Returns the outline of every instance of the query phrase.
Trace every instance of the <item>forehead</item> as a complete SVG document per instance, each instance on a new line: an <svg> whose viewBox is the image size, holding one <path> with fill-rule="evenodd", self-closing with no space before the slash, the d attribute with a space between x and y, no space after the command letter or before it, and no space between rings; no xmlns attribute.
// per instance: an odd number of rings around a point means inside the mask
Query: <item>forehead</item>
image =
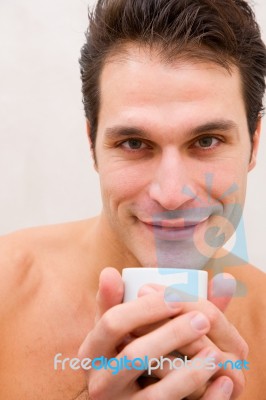
<svg viewBox="0 0 266 400"><path fill-rule="evenodd" d="M220 119L225 116L239 123L246 124L246 117L242 91L240 74L237 68L232 65L230 73L224 68L212 62L186 61L179 60L166 64L153 52L133 45L128 47L127 51L119 55L114 56L107 61L102 71L100 85L100 93L99 130L109 123L138 123L155 125L160 124L169 125L202 123L211 117Z"/></svg>

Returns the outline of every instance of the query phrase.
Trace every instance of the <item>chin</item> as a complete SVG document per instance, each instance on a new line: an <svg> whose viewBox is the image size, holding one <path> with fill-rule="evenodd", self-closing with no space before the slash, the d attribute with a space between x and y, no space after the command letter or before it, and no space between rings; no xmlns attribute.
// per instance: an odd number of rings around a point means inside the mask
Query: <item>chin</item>
<svg viewBox="0 0 266 400"><path fill-rule="evenodd" d="M145 253L135 255L139 262L142 267L163 268L199 269L203 269L212 257L212 254L204 254L195 246L193 242L187 243L188 242L180 243L181 242L176 243L164 241L156 241L156 249L149 252L146 249ZM213 254L215 253L213 250Z"/></svg>

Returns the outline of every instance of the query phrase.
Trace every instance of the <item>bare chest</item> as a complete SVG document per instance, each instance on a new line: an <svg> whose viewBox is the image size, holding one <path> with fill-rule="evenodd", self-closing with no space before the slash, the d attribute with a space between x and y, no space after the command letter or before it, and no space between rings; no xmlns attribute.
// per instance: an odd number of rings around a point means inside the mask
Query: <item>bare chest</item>
<svg viewBox="0 0 266 400"><path fill-rule="evenodd" d="M28 400L48 400L88 400L88 395L84 371L71 369L68 362L63 369L61 365L55 365L55 358L58 353L61 359L71 359L77 357L78 349L91 328L95 310L87 304L83 307L82 302L70 298L69 303L53 297L52 299L47 298L39 301L32 302L29 306L22 309L9 321L7 334L4 338L4 350L2 358L4 368L1 372L1 381L0 398Z"/></svg>

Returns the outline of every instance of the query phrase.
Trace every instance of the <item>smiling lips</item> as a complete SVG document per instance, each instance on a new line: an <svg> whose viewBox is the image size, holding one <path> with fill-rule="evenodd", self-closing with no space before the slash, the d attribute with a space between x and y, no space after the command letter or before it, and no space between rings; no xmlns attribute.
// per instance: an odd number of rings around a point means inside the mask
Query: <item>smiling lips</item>
<svg viewBox="0 0 266 400"><path fill-rule="evenodd" d="M149 230L153 232L154 236L159 239L166 240L183 240L191 238L193 234L196 227L206 221L208 217L200 220L193 220L188 221L183 218L163 220L140 220Z"/></svg>
<svg viewBox="0 0 266 400"><path fill-rule="evenodd" d="M207 217L205 218L200 220L188 221L183 218L174 219L162 220L158 221L154 220L142 220L142 222L146 224L156 228L157 227L167 230L177 230L184 229L197 226L199 224L207 220L209 218Z"/></svg>

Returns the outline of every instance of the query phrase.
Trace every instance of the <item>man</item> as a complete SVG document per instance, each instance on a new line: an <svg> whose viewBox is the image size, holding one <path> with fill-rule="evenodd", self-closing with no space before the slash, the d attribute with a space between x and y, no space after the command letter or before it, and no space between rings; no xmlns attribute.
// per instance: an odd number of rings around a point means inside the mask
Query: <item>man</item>
<svg viewBox="0 0 266 400"><path fill-rule="evenodd" d="M263 371L265 366L265 348L263 344L265 302L264 295L266 275L221 248L239 222L245 196L247 174L255 166L261 126L262 100L265 88L266 54L254 16L246 2L229 0L108 0L100 1L90 17L90 27L81 57L81 67L85 110L91 148L102 189L103 209L101 215L89 220L57 226L29 229L1 239L1 399L98 400L121 399L262 399L264 395ZM142 288L136 301L122 304L123 288L120 272L125 267L163 267L170 263L179 267L207 269L210 277L209 300L186 302L165 298L163 287L148 285ZM143 371L124 369L114 376L109 369L83 371L55 361L59 358L72 358L123 357L172 357L175 350L191 359L210 356L215 359L216 369L170 371L167 367L155 372L155 384L141 377ZM216 365L227 360L244 360L248 369L223 369ZM229 272L235 279L226 274L218 289L211 277L218 272ZM232 298L234 282L237 282L237 296Z"/></svg>

